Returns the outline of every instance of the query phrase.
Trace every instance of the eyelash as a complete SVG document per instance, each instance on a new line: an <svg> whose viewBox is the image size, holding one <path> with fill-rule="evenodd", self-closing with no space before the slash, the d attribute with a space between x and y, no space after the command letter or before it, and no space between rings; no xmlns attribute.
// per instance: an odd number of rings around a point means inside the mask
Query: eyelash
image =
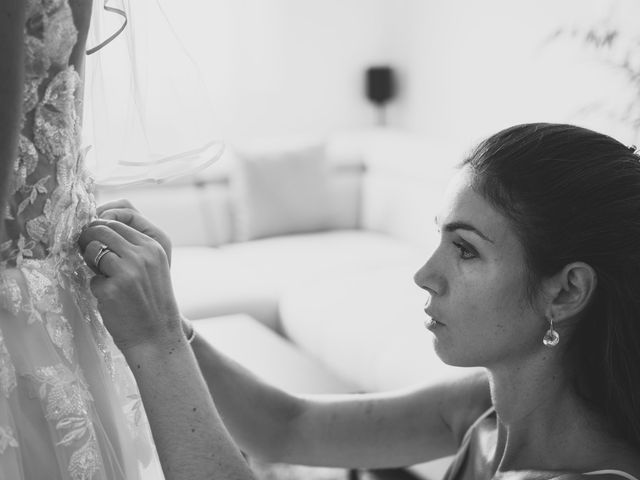
<svg viewBox="0 0 640 480"><path fill-rule="evenodd" d="M477 257L477 252L472 248L465 242L458 242L454 241L453 244L459 251L459 255L461 259L465 260L469 260Z"/></svg>

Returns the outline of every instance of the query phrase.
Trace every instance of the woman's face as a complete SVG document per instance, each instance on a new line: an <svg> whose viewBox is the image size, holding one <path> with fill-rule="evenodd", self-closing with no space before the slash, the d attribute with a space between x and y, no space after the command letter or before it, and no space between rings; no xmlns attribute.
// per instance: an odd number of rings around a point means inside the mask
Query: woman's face
<svg viewBox="0 0 640 480"><path fill-rule="evenodd" d="M431 298L424 310L433 319L428 325L434 336L435 350L442 360L451 365L489 367L518 360L540 350L546 325L543 315L532 305L527 296L527 274L523 247L507 219L471 188L471 173L464 168L454 178L448 188L443 207L436 220L441 236L440 244L424 266L414 276L415 283L429 292Z"/></svg>

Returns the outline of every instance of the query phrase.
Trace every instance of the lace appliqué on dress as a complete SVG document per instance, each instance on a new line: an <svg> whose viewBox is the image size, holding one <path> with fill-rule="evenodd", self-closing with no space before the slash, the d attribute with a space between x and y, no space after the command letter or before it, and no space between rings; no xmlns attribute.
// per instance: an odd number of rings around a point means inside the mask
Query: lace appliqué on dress
<svg viewBox="0 0 640 480"><path fill-rule="evenodd" d="M6 398L8 398L17 385L15 369L8 351L5 345L4 337L1 330L0 332L0 393Z"/></svg>
<svg viewBox="0 0 640 480"><path fill-rule="evenodd" d="M17 448L19 445L14 435L12 428L7 426L8 427L0 427L0 454L3 454L8 447Z"/></svg>
<svg viewBox="0 0 640 480"><path fill-rule="evenodd" d="M84 169L83 155L78 148L81 130L80 115L82 104L82 80L73 66L68 64L71 53L77 41L77 32L73 20L73 12L66 0L27 0L25 32L25 79L24 83L22 129L11 187L12 193L5 218L8 226L7 231L11 244L0 252L0 266L19 266L23 259L41 259L74 247L81 226L90 221L96 210L91 193L92 183Z"/></svg>
<svg viewBox="0 0 640 480"><path fill-rule="evenodd" d="M46 402L46 408L45 419L55 423L55 427L63 437L57 444L68 447L80 445L71 456L68 467L68 472L73 480L84 480L89 479L102 468L101 459L98 448L95 430L89 414L89 405L93 400L84 381L80 378L79 374L75 374L62 365L58 365L38 368L32 377L41 385L38 392L40 399Z"/></svg>
<svg viewBox="0 0 640 480"><path fill-rule="evenodd" d="M29 316L29 324L38 321L44 323L53 344L61 350L68 362L73 362L74 349L73 342L73 333L68 321L63 314L63 308L60 298L60 287L66 283L55 269L55 263L51 261L28 260L23 262L21 270L25 278L29 292L29 302L25 309Z"/></svg>
<svg viewBox="0 0 640 480"><path fill-rule="evenodd" d="M0 308L8 311L15 316L21 311L22 304L23 300L21 288L15 278L0 272Z"/></svg>
<svg viewBox="0 0 640 480"><path fill-rule="evenodd" d="M17 385L15 369L8 351L6 347L2 331L0 329L0 394L8 399L11 394ZM8 447L18 448L18 443L10 426L0 426L0 454L3 454Z"/></svg>

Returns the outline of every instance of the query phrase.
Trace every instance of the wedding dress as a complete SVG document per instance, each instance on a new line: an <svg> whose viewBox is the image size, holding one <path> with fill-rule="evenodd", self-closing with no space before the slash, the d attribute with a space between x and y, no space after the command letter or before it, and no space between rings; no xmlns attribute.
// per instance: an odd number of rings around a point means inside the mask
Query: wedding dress
<svg viewBox="0 0 640 480"><path fill-rule="evenodd" d="M85 150L80 145L82 79L71 59L80 38L68 0L26 0L23 111L18 155L9 189L3 236L0 240L0 479L101 480L163 479L140 396L131 373L102 323L89 288L92 273L80 256L76 242L82 227L96 216L91 181L84 167Z"/></svg>

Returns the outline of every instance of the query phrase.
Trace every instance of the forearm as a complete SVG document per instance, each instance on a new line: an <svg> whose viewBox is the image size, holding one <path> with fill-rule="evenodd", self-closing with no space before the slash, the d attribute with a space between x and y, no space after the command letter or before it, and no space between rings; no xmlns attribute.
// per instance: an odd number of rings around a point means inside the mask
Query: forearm
<svg viewBox="0 0 640 480"><path fill-rule="evenodd" d="M21 113L23 69L24 0L5 0L0 6L0 211L4 212L7 188L14 162L17 156L17 150Z"/></svg>
<svg viewBox="0 0 640 480"><path fill-rule="evenodd" d="M227 427L235 440L246 453L273 462L281 461L283 452L291 441L292 424L299 415L302 407L300 399L264 382L251 372L217 350L200 336L198 334L191 344L212 397Z"/></svg>
<svg viewBox="0 0 640 480"><path fill-rule="evenodd" d="M232 479L237 480L253 478L251 471L226 429L211 399L205 383L198 370L196 360L186 341L179 339L163 346L151 345L138 346L125 352L127 360L136 378L152 431L156 446L167 480L178 479L208 480L213 479Z"/></svg>

